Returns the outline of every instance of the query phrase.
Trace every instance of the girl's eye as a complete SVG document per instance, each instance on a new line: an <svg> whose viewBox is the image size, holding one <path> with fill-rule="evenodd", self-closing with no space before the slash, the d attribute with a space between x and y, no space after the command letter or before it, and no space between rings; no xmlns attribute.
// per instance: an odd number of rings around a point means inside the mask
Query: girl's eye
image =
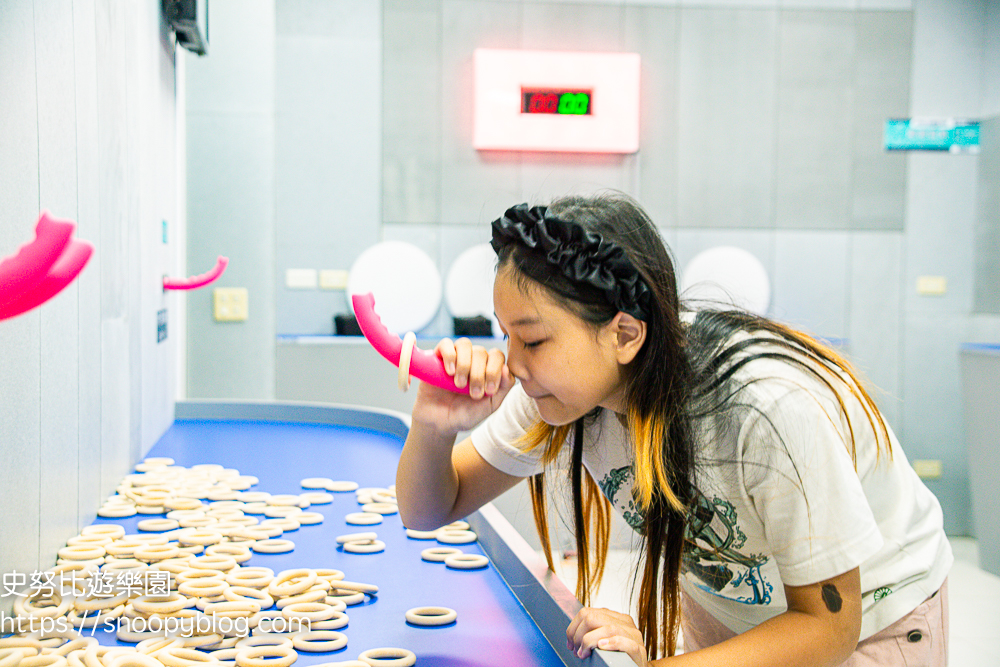
<svg viewBox="0 0 1000 667"><path fill-rule="evenodd" d="M530 342L526 342L525 341L524 346L526 349L535 348L542 344L545 340L540 340L538 341Z"/></svg>

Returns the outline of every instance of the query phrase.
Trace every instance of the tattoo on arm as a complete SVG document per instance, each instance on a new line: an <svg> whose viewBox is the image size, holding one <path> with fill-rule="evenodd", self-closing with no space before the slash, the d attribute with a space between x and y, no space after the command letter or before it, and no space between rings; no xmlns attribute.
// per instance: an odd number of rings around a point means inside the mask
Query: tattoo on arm
<svg viewBox="0 0 1000 667"><path fill-rule="evenodd" d="M840 593L834 585L830 584L824 584L821 591L823 600L828 610L833 613L836 613L840 611L842 607L842 599Z"/></svg>

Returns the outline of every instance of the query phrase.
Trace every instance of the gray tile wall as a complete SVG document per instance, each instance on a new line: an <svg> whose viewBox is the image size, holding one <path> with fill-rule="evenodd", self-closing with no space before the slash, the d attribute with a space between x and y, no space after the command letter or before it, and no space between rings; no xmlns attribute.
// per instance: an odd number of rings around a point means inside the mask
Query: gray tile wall
<svg viewBox="0 0 1000 667"><path fill-rule="evenodd" d="M176 207L176 116L173 48L161 20L158 0L10 0L0 4L0 256L7 256L32 239L39 210L78 222L75 235L94 244L96 251L79 278L48 303L16 318L0 322L0 483L8 499L0 513L0 573L29 572L54 565L57 549L83 525L92 521L101 500L172 422L176 381L173 364L180 336L168 327L168 340L156 343L156 311L179 312L180 298L162 293L161 281L180 249L161 241L161 224L184 225Z"/></svg>
<svg viewBox="0 0 1000 667"><path fill-rule="evenodd" d="M429 183L424 211L441 210L439 232L425 215L407 216L405 206L393 204L393 223L422 223L412 231L430 244L454 234L454 223L481 225L513 201L614 186L639 196L675 247L679 270L698 250L721 243L747 248L761 259L772 277L772 314L823 337L838 340L870 378L890 423L902 435L908 413L919 433L927 432L920 421L933 419L950 437L914 444L920 455L952 461L962 449L960 418L953 398L942 409L929 409L925 395L906 372L913 312L939 308L942 301L968 311L970 199L955 204L945 189L967 195L974 186L974 164L940 156L909 156L882 151L882 129L885 118L915 116L923 87L938 94L933 78L944 76L938 51L958 47L943 60L949 70L964 62L969 74L945 85L967 94L983 59L981 25L982 2L964 2L960 9L938 0L915 7L907 0L897 2L611 3L459 2L443 1L440 25L432 20L437 3L421 3L422 22L440 27L408 64L427 73L429 96L441 81L441 123L419 121L416 131L400 140L398 127L383 128L383 154L405 151L419 139L428 164L440 169L440 196L436 199ZM475 152L471 147L471 51L475 47L633 50L643 56L641 149L636 156L606 160L585 156ZM942 300L914 296L916 276L947 274L951 289ZM384 203L426 198L388 178L383 181ZM958 493L949 495L950 530L965 531L966 511ZM387 61L402 49L409 34L386 29L383 48ZM930 171L922 183L908 182L908 174L921 159L937 160L942 171ZM399 80L387 69L382 95L391 98ZM956 461L946 476L961 488L964 465ZM448 333L446 316L427 329L426 336ZM939 371L954 385L957 369L945 363ZM926 265L915 258L934 253L936 264ZM386 2L386 23L400 5ZM441 136L440 153L428 138Z"/></svg>
<svg viewBox="0 0 1000 667"><path fill-rule="evenodd" d="M953 534L968 534L970 527L968 507L968 476L959 393L958 345L968 337L973 294L974 241L977 157L968 155L908 154L907 160L906 227L903 241L901 358L902 426L901 440L910 458L942 459L944 476L928 483L944 505L946 529ZM985 11L991 0L925 0L915 5L910 116L974 117L979 111L983 96L983 70L985 63ZM915 282L920 275L941 275L948 279L948 292L941 296L917 295Z"/></svg>
<svg viewBox="0 0 1000 667"><path fill-rule="evenodd" d="M275 49L276 25L274 0L214 0L209 5L211 32L211 52L205 59L186 53L187 193L188 215L187 261L191 273L200 274L213 266L219 254L231 260L225 273L212 287L187 294L187 396L195 398L272 398L274 394L275 319L276 178L275 173ZM216 287L246 287L249 295L249 319L244 322L215 322L212 316L212 289Z"/></svg>
<svg viewBox="0 0 1000 667"><path fill-rule="evenodd" d="M981 140L977 195L977 215L974 244L975 249L974 312L1000 315L1000 116L983 121L980 126Z"/></svg>
<svg viewBox="0 0 1000 667"><path fill-rule="evenodd" d="M276 271L275 280L278 334L333 333L332 314L348 310L343 291L304 291L285 288L285 273L288 268L347 269L362 250L377 242L383 202L378 184L381 176L380 152L382 120L381 47L382 20L379 2L330 2L326 0L281 0L276 3L277 35L275 46L275 123L274 146ZM405 95L395 100L397 108L409 106Z"/></svg>
<svg viewBox="0 0 1000 667"><path fill-rule="evenodd" d="M313 262L304 268L345 268L368 244L388 238L414 241L438 261L444 274L459 251L481 239L487 222L513 202L612 187L634 194L647 205L682 265L700 248L723 243L745 247L759 256L772 276L774 315L841 343L881 391L879 401L913 458L941 458L946 465L941 487L951 532L967 531L961 416L956 401L957 343L968 337L1000 335L996 320L971 318L977 159L969 156L885 154L880 145L886 117L973 115L994 102L996 37L987 28L1000 20L988 0L852 0L666 2L539 2L523 0L384 0L361 3L277 1L276 50L269 56L279 71L275 102L271 136L262 124L252 136L273 143L273 189L257 183L251 229L274 241L269 254L263 245L251 253L276 293L253 296L251 310L273 318L273 333L328 333L337 293L282 293L283 271L295 262ZM631 157L478 152L471 148L472 50L477 47L630 50L643 55L641 150ZM371 133L371 117L381 119L377 137L350 154L351 174L328 162L331 147L345 140L302 112L304 100L329 110L336 91L325 82L303 89L315 62L339 56L349 40L339 22L356 26L357 41L379 45L380 55L355 58L353 65L373 77L378 104L360 106L350 122L351 132ZM275 356L263 343L251 346L256 364L239 364L232 343L243 339L229 335L203 341L210 357L228 360L204 375L203 395L234 393L252 385L259 398L269 397L257 372ZM350 184L362 206L374 205L345 236L324 209L337 199L338 177ZM946 275L950 290L941 298L916 295L916 278L923 275ZM434 337L451 332L445 310L421 334ZM265 58L271 47L263 35L252 55ZM381 17L375 36L362 16ZM923 354L942 354L933 364L922 363ZM930 386L953 392L942 398Z"/></svg>

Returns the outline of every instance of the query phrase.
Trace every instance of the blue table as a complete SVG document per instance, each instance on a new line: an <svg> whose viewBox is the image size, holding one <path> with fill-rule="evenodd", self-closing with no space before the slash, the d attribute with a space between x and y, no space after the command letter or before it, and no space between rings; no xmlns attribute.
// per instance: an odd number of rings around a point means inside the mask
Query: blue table
<svg viewBox="0 0 1000 667"><path fill-rule="evenodd" d="M584 664L621 666L633 664L625 655L600 651L583 662L565 649L565 627L580 605L492 505L467 518L479 536L478 543L458 547L468 553L485 553L492 561L486 570L459 571L421 560L420 552L438 542L408 538L398 515L387 515L379 526L348 526L344 515L361 510L353 493L341 493L331 503L308 508L324 514L324 522L282 535L295 543L295 550L286 554L256 554L243 565L268 567L277 572L295 567L343 569L348 580L379 585L379 595L349 609L348 647L333 653L299 653L298 666L353 659L366 649L391 646L411 649L418 657L417 665L469 665L474 667L525 665L555 666ZM177 420L146 456L174 458L177 465L220 464L260 479L251 490L282 494L302 493L301 480L310 476L355 481L363 487L386 487L394 482L396 465L408 427L408 418L400 413L362 408L292 404L186 402L177 404ZM417 606L446 606L457 610L458 621L443 627L421 628L405 622L404 611ZM384 552L369 555L346 553L337 548L335 537L344 533L375 531L386 546ZM125 519L98 519L94 523L119 523L131 534L142 516ZM119 643L109 633L101 643Z"/></svg>

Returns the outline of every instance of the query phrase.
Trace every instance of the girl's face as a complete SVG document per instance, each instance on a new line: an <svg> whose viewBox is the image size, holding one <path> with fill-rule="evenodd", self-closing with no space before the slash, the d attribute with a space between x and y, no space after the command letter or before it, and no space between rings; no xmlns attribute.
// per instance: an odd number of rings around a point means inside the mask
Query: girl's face
<svg viewBox="0 0 1000 667"><path fill-rule="evenodd" d="M557 303L541 287L532 284L526 294L517 284L514 270L505 264L498 272L494 285L494 307L501 327L508 338L507 364L510 371L521 383L527 394L534 399L543 420L552 425L569 424L598 406L621 412L624 368L620 362L614 321L597 329Z"/></svg>

